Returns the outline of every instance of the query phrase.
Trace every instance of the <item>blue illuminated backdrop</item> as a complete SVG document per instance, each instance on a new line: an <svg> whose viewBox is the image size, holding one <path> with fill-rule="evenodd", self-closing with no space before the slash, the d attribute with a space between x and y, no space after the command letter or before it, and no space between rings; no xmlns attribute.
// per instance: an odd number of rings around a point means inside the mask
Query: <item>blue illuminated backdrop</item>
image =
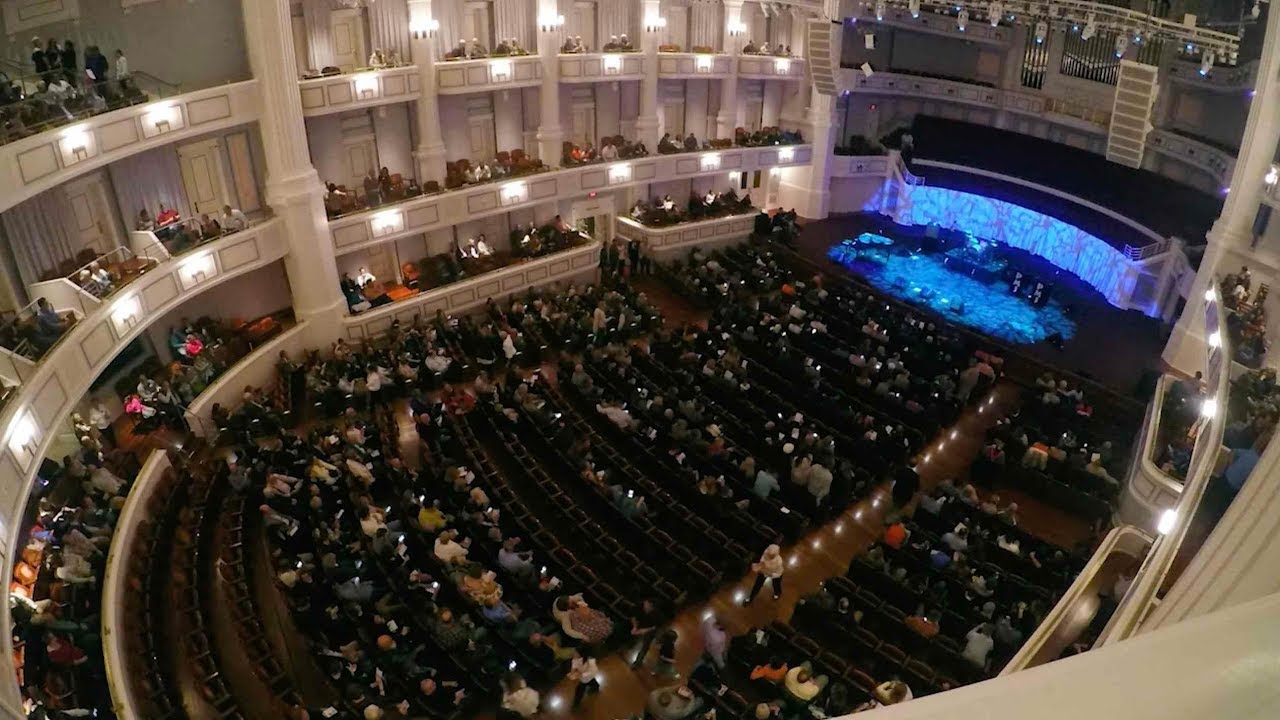
<svg viewBox="0 0 1280 720"><path fill-rule="evenodd" d="M865 210L878 213L886 193L899 192L895 219L900 223L910 225L933 225L962 231L1028 251L1046 259L1058 267L1077 276L1103 294L1112 305L1127 308L1139 272L1125 255L1103 240L1053 217L1004 201L946 188L924 185L909 186L886 182L880 193L873 197Z"/></svg>

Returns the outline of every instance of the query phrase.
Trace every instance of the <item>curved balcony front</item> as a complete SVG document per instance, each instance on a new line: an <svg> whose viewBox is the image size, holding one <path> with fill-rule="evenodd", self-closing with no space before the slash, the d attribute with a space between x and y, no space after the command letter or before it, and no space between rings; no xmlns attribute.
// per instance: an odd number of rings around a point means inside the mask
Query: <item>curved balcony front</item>
<svg viewBox="0 0 1280 720"><path fill-rule="evenodd" d="M248 80L187 93L94 116L80 123L62 127L0 146L0 213L35 195L95 169L137 153L184 139L256 121L260 111L256 80Z"/></svg>

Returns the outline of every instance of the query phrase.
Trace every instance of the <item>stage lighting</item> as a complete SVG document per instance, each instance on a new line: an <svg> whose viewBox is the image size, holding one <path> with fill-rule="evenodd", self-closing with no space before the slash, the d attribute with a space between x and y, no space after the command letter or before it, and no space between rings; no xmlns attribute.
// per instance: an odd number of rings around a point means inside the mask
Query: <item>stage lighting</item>
<svg viewBox="0 0 1280 720"><path fill-rule="evenodd" d="M874 10L877 21L883 21L887 6L886 0L878 0L875 6Z"/></svg>
<svg viewBox="0 0 1280 720"><path fill-rule="evenodd" d="M919 18L920 12L920 0L910 0L908 6L909 11L913 19L914 18Z"/></svg>
<svg viewBox="0 0 1280 720"><path fill-rule="evenodd" d="M1205 50L1203 54L1199 73L1202 76L1206 76L1213 68L1215 56L1212 50Z"/></svg>
<svg viewBox="0 0 1280 720"><path fill-rule="evenodd" d="M957 16L957 29L962 32L966 30L967 23L969 19L969 14L967 9L961 9Z"/></svg>
<svg viewBox="0 0 1280 720"><path fill-rule="evenodd" d="M1095 15L1091 13L1086 17L1086 23L1082 32L1081 35L1082 40L1088 41L1095 36L1097 29Z"/></svg>
<svg viewBox="0 0 1280 720"><path fill-rule="evenodd" d="M997 27L1003 14L1003 8L1000 2L991 2L988 6L988 17L991 27Z"/></svg>
<svg viewBox="0 0 1280 720"><path fill-rule="evenodd" d="M1120 58L1124 55L1128 47L1129 42L1127 33L1122 33L1117 36L1115 43L1115 57Z"/></svg>
<svg viewBox="0 0 1280 720"><path fill-rule="evenodd" d="M1043 44L1047 36L1048 24L1044 21L1040 21L1035 24L1034 34L1035 42L1038 44Z"/></svg>

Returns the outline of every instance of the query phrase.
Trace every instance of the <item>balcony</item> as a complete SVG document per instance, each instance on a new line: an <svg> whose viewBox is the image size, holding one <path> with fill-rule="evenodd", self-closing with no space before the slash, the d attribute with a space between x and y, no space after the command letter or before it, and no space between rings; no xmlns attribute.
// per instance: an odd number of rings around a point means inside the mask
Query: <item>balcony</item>
<svg viewBox="0 0 1280 720"><path fill-rule="evenodd" d="M438 311L450 314L465 312L484 303L490 298L501 298L529 287L536 287L567 280L592 271L597 265L600 245L597 241L532 260L512 265L420 293L412 298L371 310L345 319L344 324L347 337L353 340L376 337L388 331L392 322L411 323L416 315L428 319Z"/></svg>
<svg viewBox="0 0 1280 720"><path fill-rule="evenodd" d="M1153 129L1148 136L1146 146L1151 150L1202 170L1215 179L1220 187L1229 187L1236 160L1234 155L1224 150L1167 129Z"/></svg>
<svg viewBox="0 0 1280 720"><path fill-rule="evenodd" d="M805 76L806 62L803 58L787 57L778 57L762 55L744 55L737 57L739 77L747 79L760 79L803 80Z"/></svg>
<svg viewBox="0 0 1280 720"><path fill-rule="evenodd" d="M542 72L541 59L536 56L510 56L502 57L439 62L436 66L438 94L463 94L476 92L538 86L541 82Z"/></svg>
<svg viewBox="0 0 1280 720"><path fill-rule="evenodd" d="M564 54L559 56L559 72L560 82L573 83L629 80L636 81L643 79L645 58L640 52L618 53Z"/></svg>
<svg viewBox="0 0 1280 720"><path fill-rule="evenodd" d="M1200 75L1200 63L1186 60L1176 60L1168 65L1167 75L1172 81L1210 91L1229 93L1237 93L1253 89L1258 68L1258 61L1254 60L1234 67L1215 67L1205 75Z"/></svg>
<svg viewBox="0 0 1280 720"><path fill-rule="evenodd" d="M0 525L15 533L36 469L65 418L90 385L123 348L145 330L149 324L214 285L281 259L287 247L278 235L279 220L270 220L247 230L226 236L202 246L197 250L160 263L106 301L91 307L37 363L29 363L18 387L0 413L0 431L4 441L0 449L1 492L7 504L0 508Z"/></svg>
<svg viewBox="0 0 1280 720"><path fill-rule="evenodd" d="M667 253L695 246L703 246L736 242L746 239L752 232L757 210L736 215L695 222L686 222L665 226L649 226L627 217L620 217L617 221L617 232L623 238L641 240L645 243L649 251L660 257Z"/></svg>
<svg viewBox="0 0 1280 720"><path fill-rule="evenodd" d="M720 54L676 53L661 53L658 57L658 68L659 76L664 79L695 79L726 78L730 75L734 58L728 55ZM790 65L787 72L790 73Z"/></svg>
<svg viewBox="0 0 1280 720"><path fill-rule="evenodd" d="M304 116L311 117L357 109L417 100L420 92L418 66L405 66L303 80L299 83Z"/></svg>
<svg viewBox="0 0 1280 720"><path fill-rule="evenodd" d="M0 212L41 192L87 172L136 153L179 140L254 121L258 118L259 110L255 79L187 93L144 105L132 106L92 117L81 123L63 127L0 146Z"/></svg>
<svg viewBox="0 0 1280 720"><path fill-rule="evenodd" d="M736 147L730 149L650 156L633 160L571 167L424 196L342 217L330 223L335 252L340 255L378 244L487 216L548 202L578 198L597 191L650 183L654 181L807 165L811 162L812 147L808 145Z"/></svg>

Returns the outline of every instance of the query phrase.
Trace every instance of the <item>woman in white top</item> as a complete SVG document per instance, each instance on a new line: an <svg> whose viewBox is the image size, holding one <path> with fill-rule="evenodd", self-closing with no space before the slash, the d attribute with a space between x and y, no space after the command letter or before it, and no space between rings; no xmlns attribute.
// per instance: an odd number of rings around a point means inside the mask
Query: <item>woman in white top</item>
<svg viewBox="0 0 1280 720"><path fill-rule="evenodd" d="M758 573L753 587L744 605L750 605L763 587L766 579L771 580L773 594L776 601L782 593L782 577L785 567L785 563L780 552L780 547L776 544L771 544L766 549L757 563L753 565L753 569Z"/></svg>
<svg viewBox="0 0 1280 720"><path fill-rule="evenodd" d="M502 679L503 695L501 706L505 709L513 712L524 718L530 718L537 714L540 702L540 697L537 691L529 687L521 676L513 672L508 674Z"/></svg>
<svg viewBox="0 0 1280 720"><path fill-rule="evenodd" d="M577 707L588 692L598 692L600 688L599 677L599 669L589 646L581 646L572 660L568 677L578 680L578 684L575 690L572 706Z"/></svg>

